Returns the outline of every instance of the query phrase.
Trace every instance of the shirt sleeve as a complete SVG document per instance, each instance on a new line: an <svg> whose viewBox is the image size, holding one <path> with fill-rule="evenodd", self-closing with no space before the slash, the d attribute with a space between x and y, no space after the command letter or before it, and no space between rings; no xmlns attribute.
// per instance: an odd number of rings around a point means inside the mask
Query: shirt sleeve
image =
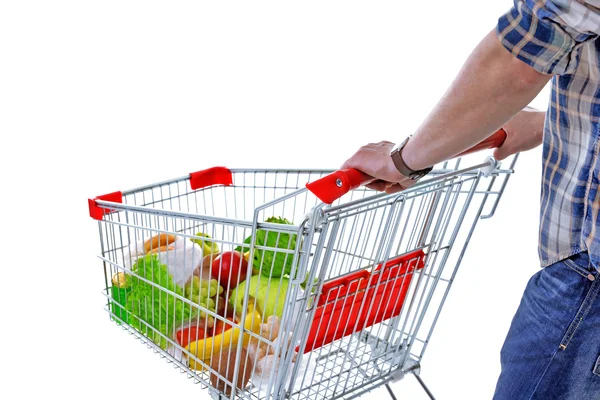
<svg viewBox="0 0 600 400"><path fill-rule="evenodd" d="M567 0L542 1L538 0L516 0L512 9L498 19L497 34L502 45L516 57L531 66L539 72L545 74L562 75L574 72L579 61L579 51L584 42L596 40L600 31L600 11L586 2L582 2Z"/></svg>

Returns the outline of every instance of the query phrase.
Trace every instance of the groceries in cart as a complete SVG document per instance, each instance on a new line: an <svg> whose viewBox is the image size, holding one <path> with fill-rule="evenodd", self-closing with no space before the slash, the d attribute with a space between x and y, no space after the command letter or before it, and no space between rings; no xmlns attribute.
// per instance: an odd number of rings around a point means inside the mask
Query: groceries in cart
<svg viewBox="0 0 600 400"><path fill-rule="evenodd" d="M297 244L297 235L258 229L255 236L253 256L251 260L252 235L236 246L228 242L222 249L218 242L224 242L201 231L192 235L176 235L169 233L158 233L126 250L130 266L127 271L114 274L112 293L114 301L113 312L120 321L127 323L147 337L164 350L182 360L191 370L215 372L210 374L210 382L218 390L229 394L234 380L233 371L239 370L235 387L242 388L247 385L251 377L262 380L264 374L270 374L278 363L274 349L280 339L279 332L294 269L293 254ZM291 308L287 317L294 322L302 311L301 302L293 302L298 305ZM265 222L292 225L291 221L273 216ZM285 343L289 351L293 351L290 334ZM301 299L305 293L299 288L297 298ZM283 254L280 249L290 251Z"/></svg>

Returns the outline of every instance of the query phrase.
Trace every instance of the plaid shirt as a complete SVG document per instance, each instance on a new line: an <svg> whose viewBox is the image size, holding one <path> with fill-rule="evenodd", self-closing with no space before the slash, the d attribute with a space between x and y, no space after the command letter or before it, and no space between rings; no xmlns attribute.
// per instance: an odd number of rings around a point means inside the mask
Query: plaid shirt
<svg viewBox="0 0 600 400"><path fill-rule="evenodd" d="M599 145L600 95L600 0L577 1L559 0L546 1L518 0L510 11L498 20L497 33L502 45L516 57L542 73L553 75L551 97L546 115L543 145L543 159L539 246L539 252L542 268L582 251L588 251L592 262L596 268L600 267L600 194L598 189L600 176Z"/></svg>

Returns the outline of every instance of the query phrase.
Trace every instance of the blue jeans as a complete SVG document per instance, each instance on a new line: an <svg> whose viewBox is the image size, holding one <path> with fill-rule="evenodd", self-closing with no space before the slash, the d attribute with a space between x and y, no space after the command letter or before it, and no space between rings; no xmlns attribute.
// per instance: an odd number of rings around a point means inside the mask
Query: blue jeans
<svg viewBox="0 0 600 400"><path fill-rule="evenodd" d="M547 400L600 400L600 278L598 273L590 264L588 255L584 252L542 269L530 279L510 328L501 352L501 372L494 395L494 400L542 399Z"/></svg>

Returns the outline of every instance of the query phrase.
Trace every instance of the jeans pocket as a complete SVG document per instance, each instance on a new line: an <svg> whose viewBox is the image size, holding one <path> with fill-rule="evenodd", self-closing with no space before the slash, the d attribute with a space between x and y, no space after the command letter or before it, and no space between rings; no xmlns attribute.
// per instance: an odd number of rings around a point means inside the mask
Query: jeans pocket
<svg viewBox="0 0 600 400"><path fill-rule="evenodd" d="M599 356L595 364L593 371L594 374L600 377L600 356Z"/></svg>
<svg viewBox="0 0 600 400"><path fill-rule="evenodd" d="M567 267L580 275L585 278L589 278L589 276L591 272L589 268L589 266L584 267L580 265L570 258L566 259L564 259L563 262Z"/></svg>

